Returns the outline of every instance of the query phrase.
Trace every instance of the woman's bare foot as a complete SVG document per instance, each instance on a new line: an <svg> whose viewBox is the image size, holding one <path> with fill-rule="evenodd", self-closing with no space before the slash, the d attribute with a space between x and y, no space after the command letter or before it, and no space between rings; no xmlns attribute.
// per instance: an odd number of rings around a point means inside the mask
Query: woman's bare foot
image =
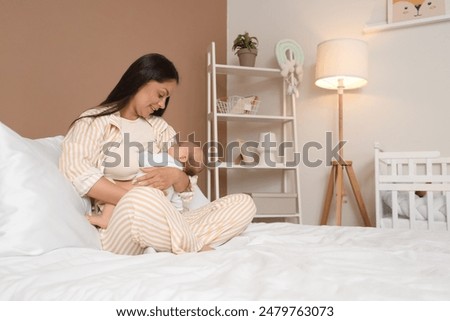
<svg viewBox="0 0 450 321"><path fill-rule="evenodd" d="M204 245L200 250L200 252L207 251L215 250L215 249L208 245Z"/></svg>

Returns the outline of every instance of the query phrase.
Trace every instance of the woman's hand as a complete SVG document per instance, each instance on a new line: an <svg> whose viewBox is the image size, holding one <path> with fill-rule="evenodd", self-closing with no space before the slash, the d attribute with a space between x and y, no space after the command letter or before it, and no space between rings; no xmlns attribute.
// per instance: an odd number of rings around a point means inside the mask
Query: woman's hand
<svg viewBox="0 0 450 321"><path fill-rule="evenodd" d="M141 169L145 174L137 178L134 184L140 186L150 186L162 190L164 190L172 186L174 187L175 191L180 192L185 191L189 184L189 180L187 176L184 172L179 169L171 167L147 167Z"/></svg>

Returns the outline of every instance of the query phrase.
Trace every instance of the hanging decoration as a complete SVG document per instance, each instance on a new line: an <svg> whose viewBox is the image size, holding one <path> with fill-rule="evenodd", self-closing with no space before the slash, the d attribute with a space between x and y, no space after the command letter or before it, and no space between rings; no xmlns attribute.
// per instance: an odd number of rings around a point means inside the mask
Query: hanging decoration
<svg viewBox="0 0 450 321"><path fill-rule="evenodd" d="M278 42L276 46L276 56L281 70L281 74L284 78L287 83L287 93L290 95L294 95L297 99L299 96L299 87L302 81L303 77L303 70L304 54L302 48L293 40L289 39L285 39Z"/></svg>

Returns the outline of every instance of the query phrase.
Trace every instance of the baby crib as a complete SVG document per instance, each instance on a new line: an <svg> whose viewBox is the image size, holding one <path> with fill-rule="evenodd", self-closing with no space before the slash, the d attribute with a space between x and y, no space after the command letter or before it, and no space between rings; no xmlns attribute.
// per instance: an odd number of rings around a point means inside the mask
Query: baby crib
<svg viewBox="0 0 450 321"><path fill-rule="evenodd" d="M400 152L386 152L381 149L378 143L375 143L375 152L376 226L380 228L395 228L441 230L450 231L450 222L449 218L450 208L450 158L441 158L438 151Z"/></svg>

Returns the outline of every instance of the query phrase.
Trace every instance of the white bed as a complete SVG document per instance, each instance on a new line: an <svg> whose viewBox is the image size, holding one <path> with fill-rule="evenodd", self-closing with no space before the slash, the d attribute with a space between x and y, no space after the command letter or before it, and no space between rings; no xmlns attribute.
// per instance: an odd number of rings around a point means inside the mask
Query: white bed
<svg viewBox="0 0 450 321"><path fill-rule="evenodd" d="M254 223L241 235L213 251L178 255L167 253L149 253L139 256L122 256L101 251L97 232L84 217L84 205L70 184L58 171L57 162L61 137L34 140L23 138L0 122L0 300L153 300L269 300L450 300L450 232L395 230L355 227L308 226L286 223Z"/></svg>
<svg viewBox="0 0 450 321"><path fill-rule="evenodd" d="M242 235L214 251L179 255L167 253L151 253L139 256L121 256L93 249L79 248L67 248L55 250L39 256L0 257L0 300L233 300L450 300L450 233L406 230L402 231L357 227L304 226L286 223L255 223Z"/></svg>

